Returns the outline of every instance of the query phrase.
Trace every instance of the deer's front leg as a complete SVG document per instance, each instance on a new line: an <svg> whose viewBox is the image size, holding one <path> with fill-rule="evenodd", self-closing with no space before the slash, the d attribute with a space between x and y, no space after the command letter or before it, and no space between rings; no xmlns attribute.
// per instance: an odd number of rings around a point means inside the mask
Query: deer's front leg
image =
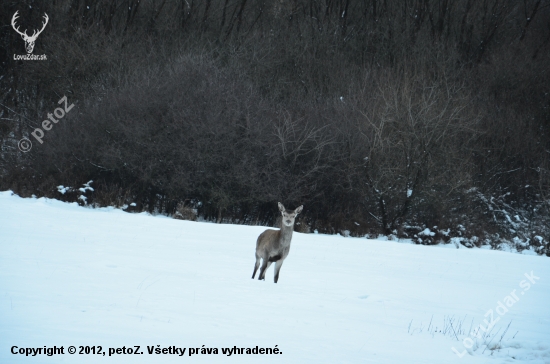
<svg viewBox="0 0 550 364"><path fill-rule="evenodd" d="M274 283L278 283L279 273L284 260L283 259L279 259L281 260L276 261L275 270L274 269L275 274L274 279Z"/></svg>

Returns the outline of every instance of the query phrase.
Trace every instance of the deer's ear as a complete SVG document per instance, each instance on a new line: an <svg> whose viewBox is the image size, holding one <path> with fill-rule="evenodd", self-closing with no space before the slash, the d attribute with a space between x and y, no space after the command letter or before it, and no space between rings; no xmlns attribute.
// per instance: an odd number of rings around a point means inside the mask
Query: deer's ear
<svg viewBox="0 0 550 364"><path fill-rule="evenodd" d="M303 205L299 206L299 207L295 209L295 213L297 214L301 213L303 209Z"/></svg>
<svg viewBox="0 0 550 364"><path fill-rule="evenodd" d="M278 206L280 211L283 212L285 211L285 208L282 203L278 202Z"/></svg>

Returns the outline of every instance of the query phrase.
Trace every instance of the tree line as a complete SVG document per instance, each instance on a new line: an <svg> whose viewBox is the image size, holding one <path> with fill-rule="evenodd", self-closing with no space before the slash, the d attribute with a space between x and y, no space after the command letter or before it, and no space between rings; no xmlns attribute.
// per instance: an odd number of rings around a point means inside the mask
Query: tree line
<svg viewBox="0 0 550 364"><path fill-rule="evenodd" d="M0 133L0 188L19 192L76 201L77 191L60 196L56 185L79 186L92 179L94 192L88 192L88 204L125 206L135 202L134 210L172 214L182 208L194 209L203 219L248 224L275 224L277 200L291 206L305 205L300 230L357 235L409 237L422 244L453 240L468 246L508 241L520 250L531 246L540 254L549 254L550 198L550 2L541 0L426 0L404 1L374 0L202 0L165 1L129 0L101 1L61 0L45 4L30 0L2 2ZM76 107L27 154L17 149L17 140L29 136L64 94ZM36 42L35 54L47 54L47 61L14 61L13 54L24 54L24 43L9 23L17 9L22 30L38 28L45 11L51 20Z"/></svg>

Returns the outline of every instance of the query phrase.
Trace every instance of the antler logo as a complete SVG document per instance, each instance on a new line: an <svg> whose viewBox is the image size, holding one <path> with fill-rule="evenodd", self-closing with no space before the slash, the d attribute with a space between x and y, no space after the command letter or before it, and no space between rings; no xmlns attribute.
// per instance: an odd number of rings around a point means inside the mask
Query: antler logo
<svg viewBox="0 0 550 364"><path fill-rule="evenodd" d="M27 29L23 32L19 31L19 27L16 27L16 20L18 17L18 11L16 11L12 19L11 24L15 31L20 34L22 38L25 42L25 47L28 54L30 54L33 52L36 39L41 33L47 25L49 19L46 12L44 16L45 21L43 24L42 29L39 31L34 30L32 36L28 36L26 33Z"/></svg>

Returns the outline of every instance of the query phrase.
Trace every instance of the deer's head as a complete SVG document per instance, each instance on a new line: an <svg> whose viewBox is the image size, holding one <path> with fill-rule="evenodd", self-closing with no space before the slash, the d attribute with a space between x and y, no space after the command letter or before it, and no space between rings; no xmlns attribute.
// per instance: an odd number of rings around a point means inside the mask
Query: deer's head
<svg viewBox="0 0 550 364"><path fill-rule="evenodd" d="M45 12L44 18L44 22L42 26L42 29L38 31L34 30L32 35L30 37L26 33L27 29L23 32L19 31L19 27L16 27L15 23L18 16L18 11L16 11L12 19L11 24L14 30L19 34L20 34L22 38L25 42L25 47L28 54L32 53L34 48L35 42L37 38L45 28L47 24L49 19Z"/></svg>
<svg viewBox="0 0 550 364"><path fill-rule="evenodd" d="M298 207L294 210L286 210L282 203L279 202L278 204L280 212L281 212L282 216L282 224L289 227L293 226L295 221L296 216L302 211L303 207L303 205Z"/></svg>

